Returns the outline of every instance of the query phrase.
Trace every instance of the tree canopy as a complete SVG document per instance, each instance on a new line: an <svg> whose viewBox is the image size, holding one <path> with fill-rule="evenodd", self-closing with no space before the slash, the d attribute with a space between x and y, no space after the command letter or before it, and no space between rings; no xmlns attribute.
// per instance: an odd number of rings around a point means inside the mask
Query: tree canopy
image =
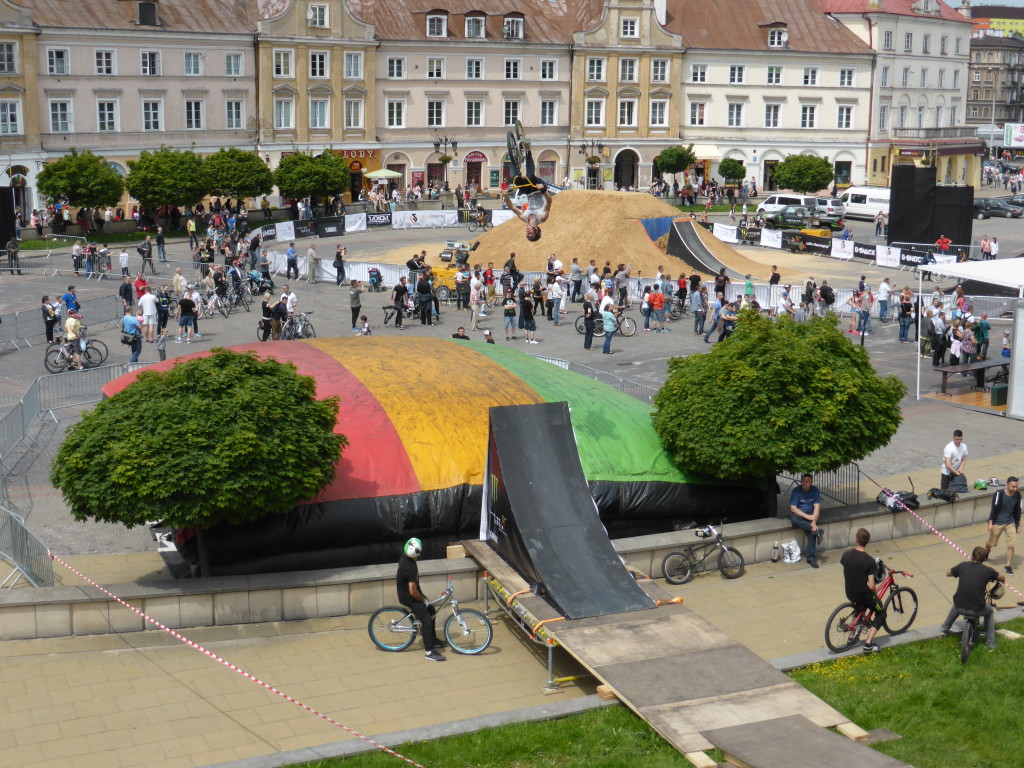
<svg viewBox="0 0 1024 768"><path fill-rule="evenodd" d="M719 166L719 174L727 181L735 181L743 179L746 175L746 167L740 162L733 158L727 158L722 160Z"/></svg>
<svg viewBox="0 0 1024 768"><path fill-rule="evenodd" d="M286 513L300 500L313 498L334 477L334 467L348 441L334 430L339 399L316 400L314 379L298 374L292 364L260 359L252 352L241 354L215 348L209 356L180 362L167 372L141 371L136 381L83 416L82 421L70 428L51 465L50 481L62 492L75 519L115 522L133 527L158 518L175 527L194 527L203 530L219 524L239 524L273 513Z"/></svg>
<svg viewBox="0 0 1024 768"><path fill-rule="evenodd" d="M696 162L696 156L693 150L693 143L687 147L679 146L669 147L661 151L657 157L655 162L659 171L664 174L676 174L684 171Z"/></svg>
<svg viewBox="0 0 1024 768"><path fill-rule="evenodd" d="M73 147L68 154L54 162L45 164L37 176L37 190L50 201L64 201L73 206L91 208L119 203L124 191L124 183L121 177L102 156L98 156L89 151L79 152Z"/></svg>
<svg viewBox="0 0 1024 768"><path fill-rule="evenodd" d="M350 171L346 162L329 150L325 150L320 156L316 157L309 154L298 152L282 158L274 174L274 178L282 196L294 198L304 198L314 195L333 196L348 190L350 183Z"/></svg>
<svg viewBox="0 0 1024 768"><path fill-rule="evenodd" d="M212 194L240 198L253 198L271 193L274 183L273 173L264 161L257 154L236 148L223 148L203 160Z"/></svg>
<svg viewBox="0 0 1024 768"><path fill-rule="evenodd" d="M201 201L210 191L210 183L201 157L189 150L178 150L162 145L158 150L141 152L138 160L128 160L129 172L125 185L130 195L145 207L150 208L162 205L175 206L193 205Z"/></svg>
<svg viewBox="0 0 1024 768"><path fill-rule="evenodd" d="M789 155L782 162L775 166L773 173L773 178L777 186L782 189L787 189L800 193L813 193L827 188L834 178L834 170L828 160L810 155Z"/></svg>
<svg viewBox="0 0 1024 768"><path fill-rule="evenodd" d="M799 325L786 318L777 323L750 310L743 311L733 335L707 353L669 360L669 377L654 399L653 423L667 451L684 471L728 479L773 475L783 470L795 472L832 470L863 457L888 443L902 421L900 402L907 388L894 374L883 378L874 372L867 351L844 338L834 314Z"/></svg>

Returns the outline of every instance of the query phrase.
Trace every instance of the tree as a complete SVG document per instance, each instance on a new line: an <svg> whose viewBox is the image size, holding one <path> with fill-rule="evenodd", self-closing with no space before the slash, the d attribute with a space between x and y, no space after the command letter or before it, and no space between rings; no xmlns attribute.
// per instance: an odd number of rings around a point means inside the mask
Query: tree
<svg viewBox="0 0 1024 768"><path fill-rule="evenodd" d="M282 196L294 198L304 198L319 194L326 198L333 195L337 195L348 189L350 184L350 172L347 163L330 150L326 150L317 157L301 152L282 158L274 174L275 181Z"/></svg>
<svg viewBox="0 0 1024 768"><path fill-rule="evenodd" d="M779 188L801 193L813 193L827 188L834 177L834 171L828 160L810 155L789 155L774 168L773 179Z"/></svg>
<svg viewBox="0 0 1024 768"><path fill-rule="evenodd" d="M894 374L883 378L874 372L865 348L851 344L844 336L833 314L799 325L786 318L778 323L745 309L732 336L708 353L670 359L668 380L654 398L653 424L668 452L684 471L728 479L771 476L783 470L796 472L833 470L888 444L902 420L900 402L907 389Z"/></svg>
<svg viewBox="0 0 1024 768"><path fill-rule="evenodd" d="M273 173L264 161L257 154L236 148L221 148L219 151L209 156L203 161L208 177L211 194L232 197L238 199L254 198L271 193L274 183Z"/></svg>
<svg viewBox="0 0 1024 768"><path fill-rule="evenodd" d="M128 160L129 172L125 185L130 195L141 203L142 207L151 209L160 206L189 206L200 202L210 191L210 183L201 157L189 150L178 150L162 145L159 150L142 152L137 160ZM170 211L165 209L165 230Z"/></svg>
<svg viewBox="0 0 1024 768"><path fill-rule="evenodd" d="M746 175L746 169L744 165L736 159L730 158L723 159L719 166L719 173L727 182L732 181L738 181L743 179Z"/></svg>
<svg viewBox="0 0 1024 768"><path fill-rule="evenodd" d="M693 150L693 143L687 147L677 146L665 148L657 157L655 162L659 171L663 174L676 174L684 171L696 162L696 156Z"/></svg>
<svg viewBox="0 0 1024 768"><path fill-rule="evenodd" d="M64 201L75 207L93 208L106 205L114 205L120 201L124 191L124 183L121 177L102 156L98 156L89 151L79 152L73 147L68 154L56 161L45 165L40 171L37 178L37 190L50 201Z"/></svg>
<svg viewBox="0 0 1024 768"><path fill-rule="evenodd" d="M334 476L335 466L348 439L334 432L339 399L316 400L314 379L297 374L294 365L259 359L253 352L239 353L214 348L210 356L181 362L166 372L142 371L133 383L83 416L82 421L70 428L51 465L50 481L62 492L75 519L122 523L130 528L158 518L175 527L195 527L200 532L217 524L237 525L268 515L288 512L300 500L313 498ZM200 537L201 564L206 558Z"/></svg>

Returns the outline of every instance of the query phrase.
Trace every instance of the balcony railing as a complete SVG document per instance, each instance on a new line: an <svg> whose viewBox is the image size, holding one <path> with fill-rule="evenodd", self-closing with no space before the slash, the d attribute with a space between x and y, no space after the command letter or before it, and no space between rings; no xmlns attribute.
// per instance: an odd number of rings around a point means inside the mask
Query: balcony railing
<svg viewBox="0 0 1024 768"><path fill-rule="evenodd" d="M977 128L973 126L957 126L953 127L931 128L892 128L893 139L918 139L923 140L946 139L977 138Z"/></svg>

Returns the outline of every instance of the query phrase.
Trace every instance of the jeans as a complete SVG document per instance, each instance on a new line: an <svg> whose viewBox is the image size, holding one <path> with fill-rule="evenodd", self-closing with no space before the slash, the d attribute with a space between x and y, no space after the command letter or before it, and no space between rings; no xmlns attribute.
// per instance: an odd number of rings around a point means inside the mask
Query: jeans
<svg viewBox="0 0 1024 768"><path fill-rule="evenodd" d="M709 327L704 335L705 342L707 342L712 334L715 330L717 326L718 320L718 312L716 311L713 316L712 321Z"/></svg>
<svg viewBox="0 0 1024 768"><path fill-rule="evenodd" d="M644 330L650 330L650 323L651 309L648 307L643 307L641 310L644 318L644 322L643 326Z"/></svg>
<svg viewBox="0 0 1024 768"><path fill-rule="evenodd" d="M581 296L582 288L582 280L573 280L572 282L571 301L575 302L580 300Z"/></svg>
<svg viewBox="0 0 1024 768"><path fill-rule="evenodd" d="M805 554L807 561L812 561L816 559L816 550L817 542L816 537L811 530L811 521L790 513L791 525L802 529L807 533Z"/></svg>
<svg viewBox="0 0 1024 768"><path fill-rule="evenodd" d="M361 310L361 305L351 307L351 319L353 328L358 328L358 321Z"/></svg>
<svg viewBox="0 0 1024 768"><path fill-rule="evenodd" d="M870 317L870 312L866 310L859 310L858 326L857 327L858 331L865 333L870 333L872 329Z"/></svg>
<svg viewBox="0 0 1024 768"><path fill-rule="evenodd" d="M286 269L286 279L292 280L292 273L294 269L294 279L297 280L299 279L299 272L298 267L297 260L288 259Z"/></svg>
<svg viewBox="0 0 1024 768"><path fill-rule="evenodd" d="M995 627L993 606L986 604L981 614L984 619L984 624L986 639L986 644L990 647L995 647ZM954 621L964 612L954 604L951 608L940 628L941 631L949 631Z"/></svg>
<svg viewBox="0 0 1024 768"><path fill-rule="evenodd" d="M429 325L433 325L432 308L432 302L431 298L428 294L425 298L417 300L417 305L420 315L421 325L425 324Z"/></svg>
<svg viewBox="0 0 1024 768"><path fill-rule="evenodd" d="M908 334L909 336L909 330L911 323L911 317L904 317L899 319L900 328L899 337L899 342L905 342L909 341Z"/></svg>
<svg viewBox="0 0 1024 768"><path fill-rule="evenodd" d="M611 341L615 331L610 331L606 330L604 337L603 349L603 353L607 354L611 354Z"/></svg>
<svg viewBox="0 0 1024 768"><path fill-rule="evenodd" d="M704 329L706 314L704 311L694 311L694 332L699 335L704 333Z"/></svg>
<svg viewBox="0 0 1024 768"><path fill-rule="evenodd" d="M158 244L157 246L158 256L161 263L166 263L167 261L165 244Z"/></svg>
<svg viewBox="0 0 1024 768"><path fill-rule="evenodd" d="M142 337L136 336L130 346L132 354L129 362L132 363L138 362L142 347Z"/></svg>
<svg viewBox="0 0 1024 768"><path fill-rule="evenodd" d="M879 318L881 322L887 322L888 306L888 300L878 302L880 307L879 314Z"/></svg>
<svg viewBox="0 0 1024 768"><path fill-rule="evenodd" d="M336 285L341 286L345 280L345 272L344 265L336 269Z"/></svg>

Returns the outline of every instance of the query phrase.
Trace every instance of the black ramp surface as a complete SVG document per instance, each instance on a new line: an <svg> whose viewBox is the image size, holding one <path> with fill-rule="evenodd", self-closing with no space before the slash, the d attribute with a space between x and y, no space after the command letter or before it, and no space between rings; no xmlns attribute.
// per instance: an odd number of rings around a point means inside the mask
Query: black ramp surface
<svg viewBox="0 0 1024 768"><path fill-rule="evenodd" d="M489 544L530 582L543 584L549 601L570 620L654 608L654 604L624 568L603 527L582 470L567 402L497 407L490 409L488 500Z"/></svg>
<svg viewBox="0 0 1024 768"><path fill-rule="evenodd" d="M681 259L690 266L708 275L717 275L723 267L731 279L743 279L743 275L728 267L715 257L699 237L695 231L699 224L684 219L674 221L671 229L667 251L671 255Z"/></svg>

